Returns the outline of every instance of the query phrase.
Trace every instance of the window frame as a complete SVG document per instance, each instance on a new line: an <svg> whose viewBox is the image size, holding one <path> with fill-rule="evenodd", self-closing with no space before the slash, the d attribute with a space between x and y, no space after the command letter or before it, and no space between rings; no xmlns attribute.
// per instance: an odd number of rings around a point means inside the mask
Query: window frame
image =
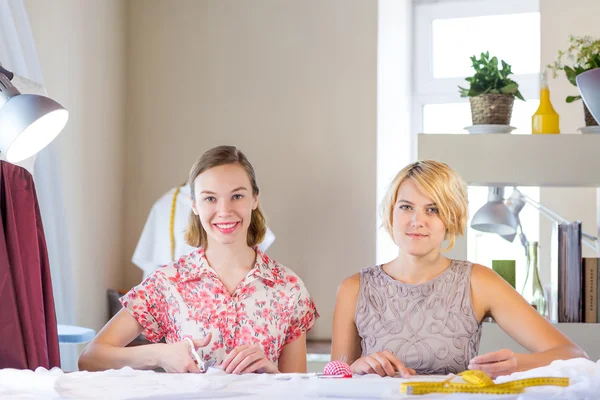
<svg viewBox="0 0 600 400"><path fill-rule="evenodd" d="M468 102L468 98L461 98L456 87L465 84L465 77L441 78L433 78L433 40L432 23L434 19L461 18L526 13L539 13L539 0L440 0L432 2L431 0L414 0L413 15L413 58L414 62L413 71L413 94L411 126L413 132L423 132L423 107L427 104L436 104ZM530 74L515 74L511 77L519 83L519 89L525 99L539 99L539 72Z"/></svg>

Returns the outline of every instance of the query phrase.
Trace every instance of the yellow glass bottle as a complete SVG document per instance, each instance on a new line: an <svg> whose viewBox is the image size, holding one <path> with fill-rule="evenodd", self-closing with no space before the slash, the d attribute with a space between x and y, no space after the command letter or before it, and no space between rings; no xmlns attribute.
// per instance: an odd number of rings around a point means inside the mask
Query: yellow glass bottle
<svg viewBox="0 0 600 400"><path fill-rule="evenodd" d="M539 106L532 118L532 134L560 134L559 121L559 116L551 104L549 88L547 78L547 72L545 71L541 75L540 102Z"/></svg>

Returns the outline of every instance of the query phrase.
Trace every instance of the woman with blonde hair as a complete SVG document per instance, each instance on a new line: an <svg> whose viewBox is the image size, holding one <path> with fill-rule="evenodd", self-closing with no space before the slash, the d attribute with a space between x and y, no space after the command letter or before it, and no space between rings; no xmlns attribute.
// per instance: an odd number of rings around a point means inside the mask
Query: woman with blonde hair
<svg viewBox="0 0 600 400"><path fill-rule="evenodd" d="M121 300L123 308L99 333L79 357L79 368L87 370L101 370L128 367L139 369L162 368L168 372L201 372L205 362L213 362L229 373L251 373L306 372L306 332L312 328L318 316L314 303L301 279L289 269L271 259L257 248L266 233L265 219L259 204L259 192L254 169L243 153L233 146L220 146L205 152L191 169L189 179L193 205L185 238L188 243L198 249L176 261L159 268L140 284L129 291ZM124 347L142 332L153 343L166 337L166 344L159 343L129 348Z"/></svg>
<svg viewBox="0 0 600 400"><path fill-rule="evenodd" d="M465 233L468 215L466 186L458 174L444 163L429 160L412 163L400 171L393 180L382 203L383 224L399 249L397 258L387 263L367 268L343 281L338 289L333 328L332 359L347 358L354 374L376 373L382 376L459 373L467 369L479 369L494 377L546 365L555 360L587 356L584 352L535 311L511 286L492 270L484 266L445 257L442 252L452 248L456 237ZM504 331L532 354L517 354L507 349L477 356L482 329L482 320L491 316Z"/></svg>

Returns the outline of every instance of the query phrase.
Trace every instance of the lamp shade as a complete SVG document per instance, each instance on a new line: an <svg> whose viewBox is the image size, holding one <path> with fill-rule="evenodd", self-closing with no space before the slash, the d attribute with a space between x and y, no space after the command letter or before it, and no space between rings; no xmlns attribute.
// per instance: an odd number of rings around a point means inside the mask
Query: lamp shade
<svg viewBox="0 0 600 400"><path fill-rule="evenodd" d="M495 203L487 203L478 210L474 216L471 223L472 228L483 232L494 233L503 236L508 236L516 234L518 222L514 214L501 202Z"/></svg>
<svg viewBox="0 0 600 400"><path fill-rule="evenodd" d="M516 234L517 230L518 222L517 216L504 204L503 200L504 188L496 187L490 187L488 195L488 202L477 211L473 217L471 223L471 228L484 232L493 233L503 236L507 236L506 240L512 235Z"/></svg>
<svg viewBox="0 0 600 400"><path fill-rule="evenodd" d="M514 233L507 235L500 235L503 239L507 241L512 243L513 242L515 237L516 237L517 232L515 231Z"/></svg>
<svg viewBox="0 0 600 400"><path fill-rule="evenodd" d="M49 144L64 128L68 119L68 111L55 101L47 97L34 94L21 94L11 83L7 76L0 72L0 151L8 162L19 162L32 156Z"/></svg>
<svg viewBox="0 0 600 400"><path fill-rule="evenodd" d="M63 129L68 119L68 111L53 100L42 96L25 94L12 97L0 108L0 150L8 162L19 162L32 156L49 144Z"/></svg>
<svg viewBox="0 0 600 400"><path fill-rule="evenodd" d="M576 80L577 85L583 100L592 115L597 122L600 123L600 68L596 68L577 75Z"/></svg>

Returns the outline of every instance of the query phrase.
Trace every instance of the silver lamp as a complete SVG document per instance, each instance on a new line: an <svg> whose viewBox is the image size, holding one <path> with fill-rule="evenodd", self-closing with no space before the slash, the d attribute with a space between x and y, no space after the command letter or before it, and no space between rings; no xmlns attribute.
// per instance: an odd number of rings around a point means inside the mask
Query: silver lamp
<svg viewBox="0 0 600 400"><path fill-rule="evenodd" d="M576 82L580 93L585 104L596 121L600 123L600 68L589 70L576 76Z"/></svg>
<svg viewBox="0 0 600 400"><path fill-rule="evenodd" d="M498 234L508 241L513 241L519 228L520 241L523 246L527 248L527 240L523 232L518 215L526 203L534 207L543 215L554 222L561 223L568 223L568 220L546 207L527 196L515 188L510 196L506 201L498 200L498 196L503 196L504 192L504 187L489 187L488 202L477 211L472 220L471 227L480 231ZM598 239L592 235L582 232L582 242L594 250L596 250L596 243ZM513 219L505 215L507 213L512 215ZM513 227L512 231L508 228Z"/></svg>
<svg viewBox="0 0 600 400"><path fill-rule="evenodd" d="M489 187L488 196L488 202L477 211L473 217L471 223L472 228L483 232L494 233L504 236L513 238L517 231L518 219L515 213L504 204L504 187Z"/></svg>
<svg viewBox="0 0 600 400"><path fill-rule="evenodd" d="M0 65L0 152L7 161L15 163L26 159L34 155L50 143L64 128L68 119L68 111L57 102L45 96L34 94L23 94L10 82L15 75Z"/></svg>

